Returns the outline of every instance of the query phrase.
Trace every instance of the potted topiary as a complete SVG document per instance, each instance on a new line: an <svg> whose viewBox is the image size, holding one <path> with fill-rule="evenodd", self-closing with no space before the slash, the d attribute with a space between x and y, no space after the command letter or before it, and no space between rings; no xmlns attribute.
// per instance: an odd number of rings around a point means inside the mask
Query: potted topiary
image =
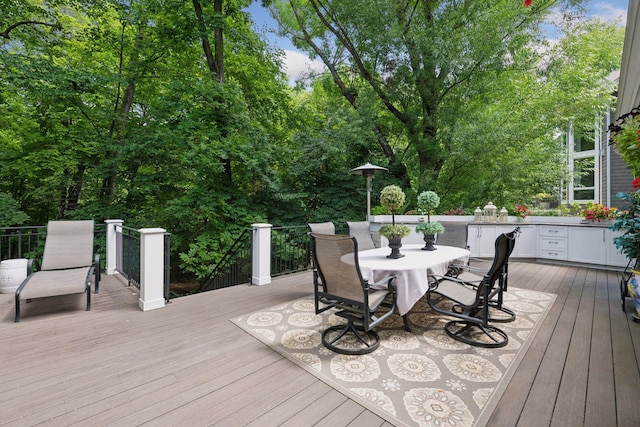
<svg viewBox="0 0 640 427"><path fill-rule="evenodd" d="M437 249L433 244L435 240L435 234L441 234L445 232L444 226L438 222L431 223L430 219L430 215L433 210L439 206L440 202L439 196L433 191L425 191L419 194L417 202L420 210L427 213L427 223L421 223L416 226L416 232L423 233L426 246L421 249L432 251Z"/></svg>
<svg viewBox="0 0 640 427"><path fill-rule="evenodd" d="M392 215L392 224L383 224L377 232L388 239L392 252L388 257L391 258L399 258L403 256L399 251L402 245L401 240L410 233L409 227L403 224L395 225L395 213L404 206L406 197L401 188L395 185L390 185L383 188L380 194L380 203L382 207Z"/></svg>

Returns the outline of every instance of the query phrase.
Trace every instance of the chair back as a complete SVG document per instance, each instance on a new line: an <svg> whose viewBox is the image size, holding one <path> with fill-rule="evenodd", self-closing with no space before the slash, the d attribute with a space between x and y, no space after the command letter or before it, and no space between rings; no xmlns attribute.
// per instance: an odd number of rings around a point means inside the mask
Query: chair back
<svg viewBox="0 0 640 427"><path fill-rule="evenodd" d="M437 236L436 244L441 245L452 246L467 249L468 247L468 230L466 222L451 221L447 222L439 221L445 227L445 233L439 234Z"/></svg>
<svg viewBox="0 0 640 427"><path fill-rule="evenodd" d="M358 249L363 251L366 250L373 249L376 247L370 231L370 223L367 221L363 221L359 222L347 222L348 227L349 231L349 235L353 237L357 240L358 244Z"/></svg>
<svg viewBox="0 0 640 427"><path fill-rule="evenodd" d="M508 263L508 260L515 246L515 239L519 231L517 227L514 231L507 233L500 234L495 241L495 253L493 262L491 267L484 277L485 281L492 285L499 279L501 279L503 274L505 273L505 268Z"/></svg>
<svg viewBox="0 0 640 427"><path fill-rule="evenodd" d="M335 225L331 222L324 222L322 223L308 223L308 227L309 226L312 233L325 234L335 234Z"/></svg>
<svg viewBox="0 0 640 427"><path fill-rule="evenodd" d="M93 254L94 220L83 220L81 221L49 221L47 228L47 235L45 241L45 245L42 262L42 270L54 270L85 267L93 265Z"/></svg>
<svg viewBox="0 0 640 427"><path fill-rule="evenodd" d="M357 253L358 249L358 243L354 237L343 235L311 233L312 245L312 251L314 262L327 294L343 299L365 304L365 283L360 272Z"/></svg>

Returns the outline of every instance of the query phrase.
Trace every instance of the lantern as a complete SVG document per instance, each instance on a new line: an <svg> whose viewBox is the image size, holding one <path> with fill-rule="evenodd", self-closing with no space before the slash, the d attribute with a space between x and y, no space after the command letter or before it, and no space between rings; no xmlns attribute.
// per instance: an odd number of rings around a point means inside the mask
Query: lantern
<svg viewBox="0 0 640 427"><path fill-rule="evenodd" d="M481 222L482 220L482 210L478 207L477 207L474 212L474 221L477 222Z"/></svg>
<svg viewBox="0 0 640 427"><path fill-rule="evenodd" d="M501 222L506 223L508 220L508 212L504 206L500 211L499 218L499 222Z"/></svg>
<svg viewBox="0 0 640 427"><path fill-rule="evenodd" d="M491 202L489 202L484 208L483 213L484 221L492 222L496 221L496 219L497 207Z"/></svg>

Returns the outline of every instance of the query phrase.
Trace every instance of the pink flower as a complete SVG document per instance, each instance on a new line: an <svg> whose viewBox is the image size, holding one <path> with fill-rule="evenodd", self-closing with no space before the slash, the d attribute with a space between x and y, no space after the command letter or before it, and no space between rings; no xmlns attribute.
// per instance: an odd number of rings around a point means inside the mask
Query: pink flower
<svg viewBox="0 0 640 427"><path fill-rule="evenodd" d="M632 185L633 189L637 189L640 188L640 177L637 178L636 178L632 181Z"/></svg>
<svg viewBox="0 0 640 427"><path fill-rule="evenodd" d="M525 0L524 2L524 6L526 7L530 7L532 4L532 0Z"/></svg>

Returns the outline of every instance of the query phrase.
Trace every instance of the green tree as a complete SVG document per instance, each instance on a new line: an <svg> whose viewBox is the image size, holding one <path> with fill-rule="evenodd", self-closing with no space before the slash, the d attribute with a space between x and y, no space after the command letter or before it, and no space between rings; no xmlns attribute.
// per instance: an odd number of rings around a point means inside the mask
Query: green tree
<svg viewBox="0 0 640 427"><path fill-rule="evenodd" d="M85 2L80 8L76 2L58 1L46 9L31 1L17 12L7 10L0 22L11 38L0 49L0 106L8 113L2 116L0 185L38 225L51 218L91 217L98 220L120 216L131 226L160 226L172 231L174 250L184 255L184 271L201 273L251 221L264 220L269 209L265 194L279 190L278 143L287 133L288 92L278 53L267 48L265 42L252 32L247 15L240 10L249 2L229 0L212 7L202 4L198 15L193 5L180 1L143 0L134 2ZM211 26L217 44L223 28L226 42L213 46L216 73L212 73L198 25L200 19ZM43 21L52 25L11 25L24 21Z"/></svg>
<svg viewBox="0 0 640 427"><path fill-rule="evenodd" d="M623 31L616 26L595 21L584 24L578 9L580 2L564 2L567 21L559 30L563 37L555 47L546 42L540 26L559 2L549 1L537 2L529 9L514 1L479 1L475 2L421 1L378 2L364 9L358 2L309 0L265 1L280 23L282 34L288 35L297 46L323 61L327 69L325 80L330 77L338 94L375 138L366 140L370 152L386 158L401 187L418 191L433 187L443 198L442 209L449 209L462 205L470 207L491 200L507 203L556 187L566 175L563 147L554 136L570 122L592 127L595 115L610 104L610 85L604 79L619 63Z"/></svg>

